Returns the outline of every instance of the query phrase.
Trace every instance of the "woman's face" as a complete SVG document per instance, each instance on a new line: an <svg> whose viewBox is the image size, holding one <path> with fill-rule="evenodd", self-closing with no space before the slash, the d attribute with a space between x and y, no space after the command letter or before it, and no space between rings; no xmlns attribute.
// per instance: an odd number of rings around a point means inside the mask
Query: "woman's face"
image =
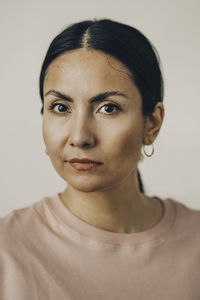
<svg viewBox="0 0 200 300"><path fill-rule="evenodd" d="M47 72L44 83L44 95L48 93L44 98L43 133L44 141L52 163L59 175L69 184L75 189L80 191L89 192L106 189L119 184L133 172L137 171L137 164L141 154L141 147L143 142L144 120L142 114L142 101L140 93L129 76L128 71L122 63L113 57L105 54L101 51L82 49L84 48L64 53L56 58L50 65ZM68 161L74 158L86 158L103 163L98 167L85 171L74 169ZM60 94L65 95L66 101L58 95ZM91 101L95 96L97 101Z"/></svg>

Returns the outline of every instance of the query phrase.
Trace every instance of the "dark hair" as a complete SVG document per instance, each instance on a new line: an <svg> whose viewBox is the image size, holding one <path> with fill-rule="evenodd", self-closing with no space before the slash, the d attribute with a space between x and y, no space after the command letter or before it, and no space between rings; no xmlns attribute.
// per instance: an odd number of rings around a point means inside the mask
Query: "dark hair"
<svg viewBox="0 0 200 300"><path fill-rule="evenodd" d="M136 86L138 87L142 97L142 108L143 116L151 115L157 102L163 101L163 79L159 64L160 64L159 56L155 48L147 38L138 30L128 25L124 24L108 19L92 20L87 20L72 24L65 29L54 38L49 47L42 65L39 81L40 89L40 95L43 105L40 113L43 114L43 107L44 103L43 92L43 87L46 71L51 62L61 54L70 50L82 48L90 48L99 50L114 57L123 63L128 69ZM140 176L139 171L137 171L139 187L141 192L144 193L144 190Z"/></svg>

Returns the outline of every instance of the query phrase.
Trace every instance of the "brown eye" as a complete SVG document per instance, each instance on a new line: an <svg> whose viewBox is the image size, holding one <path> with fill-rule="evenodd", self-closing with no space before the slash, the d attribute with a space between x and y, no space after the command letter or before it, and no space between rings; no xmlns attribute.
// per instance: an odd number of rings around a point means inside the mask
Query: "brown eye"
<svg viewBox="0 0 200 300"><path fill-rule="evenodd" d="M105 108L106 114L113 114L113 109L114 110L116 111L114 113L120 111L121 109L116 105L112 103L109 103L104 105L99 109Z"/></svg>
<svg viewBox="0 0 200 300"><path fill-rule="evenodd" d="M55 103L49 106L49 110L53 111L54 112L59 114L60 112L61 114L66 112L68 108L63 104L59 103ZM57 110L53 109L56 107L57 107Z"/></svg>

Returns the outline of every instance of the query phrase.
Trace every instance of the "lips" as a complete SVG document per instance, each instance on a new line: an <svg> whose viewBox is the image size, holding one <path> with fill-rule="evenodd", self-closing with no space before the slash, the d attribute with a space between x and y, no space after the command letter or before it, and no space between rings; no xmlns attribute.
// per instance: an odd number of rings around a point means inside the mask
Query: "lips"
<svg viewBox="0 0 200 300"><path fill-rule="evenodd" d="M101 164L101 163L96 161L84 158L82 159L74 158L72 159L68 162L73 163L90 163Z"/></svg>
<svg viewBox="0 0 200 300"><path fill-rule="evenodd" d="M84 158L83 159L73 158L75 159L71 159L69 162L72 167L79 171L86 171L94 169L98 167L103 163L92 160Z"/></svg>

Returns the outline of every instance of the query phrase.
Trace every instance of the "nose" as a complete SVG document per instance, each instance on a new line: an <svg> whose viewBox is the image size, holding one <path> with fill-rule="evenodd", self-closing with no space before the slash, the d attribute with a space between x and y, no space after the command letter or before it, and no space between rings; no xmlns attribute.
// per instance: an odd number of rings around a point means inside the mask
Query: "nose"
<svg viewBox="0 0 200 300"><path fill-rule="evenodd" d="M78 115L73 118L73 120L71 124L71 128L69 136L69 144L73 147L86 148L90 148L95 146L96 144L96 140L95 136L93 123L89 116L80 116L80 113L78 117Z"/></svg>

